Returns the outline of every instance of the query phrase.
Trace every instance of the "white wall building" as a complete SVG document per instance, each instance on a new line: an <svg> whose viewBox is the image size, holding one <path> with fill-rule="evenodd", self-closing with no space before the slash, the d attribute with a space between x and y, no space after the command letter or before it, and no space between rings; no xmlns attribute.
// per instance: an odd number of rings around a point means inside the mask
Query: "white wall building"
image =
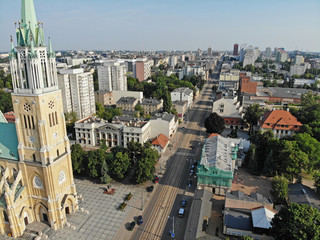
<svg viewBox="0 0 320 240"><path fill-rule="evenodd" d="M66 113L72 111L77 113L77 117L80 119L91 116L96 113L95 104L94 90L93 79L92 73L88 72L84 72L83 69L65 69L61 70L59 75L58 73L58 83L59 87L62 91L63 95L64 112Z"/></svg>
<svg viewBox="0 0 320 240"><path fill-rule="evenodd" d="M172 102L177 101L187 101L188 103L188 108L190 107L193 101L193 91L191 89L187 88L178 88L171 92L171 98Z"/></svg>
<svg viewBox="0 0 320 240"><path fill-rule="evenodd" d="M162 134L166 136L169 139L174 135L178 127L178 122L175 117L175 115L166 113L158 113L150 119L151 131L151 138L155 138L156 137L160 134Z"/></svg>
<svg viewBox="0 0 320 240"><path fill-rule="evenodd" d="M151 138L151 127L150 122L134 122L130 123L126 123L123 129L123 146L126 147L129 142L132 141L137 142L143 144Z"/></svg>
<svg viewBox="0 0 320 240"><path fill-rule="evenodd" d="M143 92L133 91L112 91L113 97L113 101L116 103L120 98L125 97L132 97L136 98L141 102L143 100L144 96L143 97Z"/></svg>
<svg viewBox="0 0 320 240"><path fill-rule="evenodd" d="M126 64L124 63L113 61L112 62L106 63L97 67L98 71L99 89L100 90L112 91L115 90L122 91L126 91L127 89L127 78L126 71L127 73Z"/></svg>
<svg viewBox="0 0 320 240"><path fill-rule="evenodd" d="M169 64L171 67L175 67L178 62L178 60L177 56L171 56L169 59Z"/></svg>

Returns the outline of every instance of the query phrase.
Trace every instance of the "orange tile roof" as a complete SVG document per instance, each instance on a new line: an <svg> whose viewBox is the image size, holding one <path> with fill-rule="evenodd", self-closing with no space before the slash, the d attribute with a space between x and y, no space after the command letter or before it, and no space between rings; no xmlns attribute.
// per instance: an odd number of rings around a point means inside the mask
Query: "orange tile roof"
<svg viewBox="0 0 320 240"><path fill-rule="evenodd" d="M274 110L266 113L265 113L259 121L260 122L260 126L265 129L288 130L297 131L302 125L290 112L283 110Z"/></svg>
<svg viewBox="0 0 320 240"><path fill-rule="evenodd" d="M161 134L159 136L152 141L152 145L156 145L161 147L163 149L165 148L169 141L169 140L165 135Z"/></svg>
<svg viewBox="0 0 320 240"><path fill-rule="evenodd" d="M220 134L214 133L213 133L207 138L215 137L213 136L218 136Z"/></svg>
<svg viewBox="0 0 320 240"><path fill-rule="evenodd" d="M241 92L244 93L252 94L256 94L257 88L257 82L252 82L250 81L250 77L242 77L241 82Z"/></svg>
<svg viewBox="0 0 320 240"><path fill-rule="evenodd" d="M10 122L14 123L15 121L15 115L13 111L9 112L3 114L7 121Z"/></svg>

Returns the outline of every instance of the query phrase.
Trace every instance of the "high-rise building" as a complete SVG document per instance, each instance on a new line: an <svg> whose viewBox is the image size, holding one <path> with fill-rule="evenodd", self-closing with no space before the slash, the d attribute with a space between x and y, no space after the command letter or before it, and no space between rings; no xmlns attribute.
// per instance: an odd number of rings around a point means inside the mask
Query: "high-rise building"
<svg viewBox="0 0 320 240"><path fill-rule="evenodd" d="M233 54L234 56L238 56L239 53L238 52L239 45L236 43L235 45L234 43Z"/></svg>
<svg viewBox="0 0 320 240"><path fill-rule="evenodd" d="M269 59L272 57L272 52L270 47L267 47L265 52L265 56L268 60Z"/></svg>
<svg viewBox="0 0 320 240"><path fill-rule="evenodd" d="M141 82L151 77L151 68L153 64L153 61L146 58L141 58L143 59L137 59L135 66L136 67L135 72L136 73L135 77Z"/></svg>
<svg viewBox="0 0 320 240"><path fill-rule="evenodd" d="M106 90L107 91L111 91L115 90L120 91L126 91L127 89L127 85L126 64L123 62L119 62L111 61L113 62L104 63L104 64L97 67L98 71L99 90L102 91Z"/></svg>
<svg viewBox="0 0 320 240"><path fill-rule="evenodd" d="M177 65L178 61L178 60L177 56L171 56L169 59L169 63L170 67L175 67Z"/></svg>
<svg viewBox="0 0 320 240"><path fill-rule="evenodd" d="M1 199L0 230L2 234L10 234L15 238L21 236L29 223L36 222L44 222L54 229L62 228L67 221L67 215L77 210L78 206L76 189L73 176L70 147L66 132L61 91L59 89L56 68L55 54L52 49L50 39L47 47L45 43L42 24L37 21L34 7L33 0L21 0L21 19L16 29L17 37L17 47L11 41L10 62L13 86L12 100L16 121L12 128L4 120L0 124L0 143L11 143L9 144L0 144L1 152L0 156L1 180Z"/></svg>
<svg viewBox="0 0 320 240"><path fill-rule="evenodd" d="M294 59L294 64L299 65L303 64L304 62L304 57L300 55L296 55Z"/></svg>
<svg viewBox="0 0 320 240"><path fill-rule="evenodd" d="M58 87L62 90L63 96L63 100L64 112L67 113L71 110L77 114L78 119L86 118L96 113L95 106L94 87L93 80L93 76L91 72L84 72L83 69L65 69L61 70L59 75L58 73Z"/></svg>
<svg viewBox="0 0 320 240"><path fill-rule="evenodd" d="M288 53L284 50L280 48L278 48L276 56L276 61L279 62L283 62L287 61L289 56L288 57Z"/></svg>
<svg viewBox="0 0 320 240"><path fill-rule="evenodd" d="M208 49L208 56L212 56L212 48L210 46Z"/></svg>

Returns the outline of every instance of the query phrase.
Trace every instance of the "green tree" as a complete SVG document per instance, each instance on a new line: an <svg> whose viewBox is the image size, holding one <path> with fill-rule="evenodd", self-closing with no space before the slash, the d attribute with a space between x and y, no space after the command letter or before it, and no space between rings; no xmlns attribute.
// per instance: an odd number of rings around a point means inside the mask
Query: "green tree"
<svg viewBox="0 0 320 240"><path fill-rule="evenodd" d="M263 113L264 113L264 109L259 106L259 104L254 104L252 105L251 105L247 108L245 113L244 118L249 125L250 125L250 129L249 133L251 134L253 129L253 126L257 124L258 120Z"/></svg>
<svg viewBox="0 0 320 240"><path fill-rule="evenodd" d="M93 73L93 77L94 87L94 91L98 91L99 89L98 74L98 72L96 68L95 71Z"/></svg>
<svg viewBox="0 0 320 240"><path fill-rule="evenodd" d="M256 155L256 145L252 143L246 155L246 159L245 159L250 173L256 173L258 170L258 165Z"/></svg>
<svg viewBox="0 0 320 240"><path fill-rule="evenodd" d="M137 160L134 166L134 179L137 184L143 183L144 182L148 180L152 180L154 176L155 167L156 161L159 157L157 152L153 149L149 148L144 148L143 152L142 157L138 162Z"/></svg>
<svg viewBox="0 0 320 240"><path fill-rule="evenodd" d="M242 235L241 240L255 240L251 237L246 235L244 236L243 237Z"/></svg>
<svg viewBox="0 0 320 240"><path fill-rule="evenodd" d="M100 179L101 183L107 184L111 182L112 180L112 179L109 174L109 169L105 158L102 162L101 171L101 175Z"/></svg>
<svg viewBox="0 0 320 240"><path fill-rule="evenodd" d="M101 173L101 166L103 161L105 161L106 157L106 153L104 149L99 149L97 150L88 152L88 164L87 171L89 176L92 177L99 177Z"/></svg>
<svg viewBox="0 0 320 240"><path fill-rule="evenodd" d="M283 175L279 176L278 175L274 177L272 183L273 194L274 198L277 203L282 203L287 201L288 193L288 181Z"/></svg>
<svg viewBox="0 0 320 240"><path fill-rule="evenodd" d="M115 157L112 161L109 166L110 168L110 173L112 178L115 178L120 180L124 178L124 176L128 169L130 165L130 160L127 154L127 153L118 152Z"/></svg>
<svg viewBox="0 0 320 240"><path fill-rule="evenodd" d="M282 208L274 217L271 222L272 227L271 230L271 234L275 240L293 240L291 239L300 240L320 240L320 212L315 208L306 204L289 203L291 204Z"/></svg>
<svg viewBox="0 0 320 240"><path fill-rule="evenodd" d="M77 113L73 111L72 111L68 113L65 113L65 121L69 123L74 123L78 120L77 115Z"/></svg>
<svg viewBox="0 0 320 240"><path fill-rule="evenodd" d="M144 115L144 109L141 104L137 104L135 107L135 111L138 111L140 116L143 117Z"/></svg>
<svg viewBox="0 0 320 240"><path fill-rule="evenodd" d="M0 111L2 111L4 113L11 111L13 111L13 107L12 102L11 95L10 93L6 93L4 90L0 89Z"/></svg>
<svg viewBox="0 0 320 240"><path fill-rule="evenodd" d="M279 159L281 159L281 165L279 171L279 173L283 174L285 177L291 181L293 181L294 178L298 179L301 173L302 169L305 169L309 161L308 156L307 154L301 151L297 143L294 141L282 140L283 148L279 155Z"/></svg>
<svg viewBox="0 0 320 240"><path fill-rule="evenodd" d="M171 112L172 104L170 93L167 91L165 91L165 94L163 96L163 111L166 112L170 113Z"/></svg>
<svg viewBox="0 0 320 240"><path fill-rule="evenodd" d="M206 129L207 133L216 133L220 134L225 128L225 123L223 118L221 117L216 113L211 113L205 120L204 125Z"/></svg>
<svg viewBox="0 0 320 240"><path fill-rule="evenodd" d="M79 174L85 173L84 172L86 168L86 153L82 148L80 144L75 144L71 146L71 157L73 169L73 171Z"/></svg>
<svg viewBox="0 0 320 240"><path fill-rule="evenodd" d="M305 133L299 133L294 136L294 138L298 145L301 150L308 155L310 162L306 167L309 173L314 169L319 169L320 167L320 142L318 141L314 138L309 135L311 134Z"/></svg>

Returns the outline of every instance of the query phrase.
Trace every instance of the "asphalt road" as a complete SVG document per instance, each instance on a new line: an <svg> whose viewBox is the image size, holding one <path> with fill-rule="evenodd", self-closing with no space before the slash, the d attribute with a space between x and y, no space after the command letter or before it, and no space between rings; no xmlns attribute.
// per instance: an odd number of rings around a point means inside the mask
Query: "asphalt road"
<svg viewBox="0 0 320 240"><path fill-rule="evenodd" d="M144 220L144 224L136 228L131 238L133 240L144 239L142 240L163 239L171 239L169 232L174 227L175 238L173 239L183 239L184 233L186 226L190 207L192 202L194 189L196 186L196 178L190 175L190 168L194 159L199 160L203 143L206 136L205 130L203 126L204 119L210 114L212 107L212 81L209 81L204 87L200 95L188 113L188 122L181 125L174 149L175 150L167 161L166 170L163 176L160 180L159 185L155 190L151 199L145 209L143 214ZM187 205L184 218L178 218L178 211L180 207L180 203L182 199L187 199ZM187 184L189 178L193 180L191 188ZM174 225L172 223L174 217Z"/></svg>

